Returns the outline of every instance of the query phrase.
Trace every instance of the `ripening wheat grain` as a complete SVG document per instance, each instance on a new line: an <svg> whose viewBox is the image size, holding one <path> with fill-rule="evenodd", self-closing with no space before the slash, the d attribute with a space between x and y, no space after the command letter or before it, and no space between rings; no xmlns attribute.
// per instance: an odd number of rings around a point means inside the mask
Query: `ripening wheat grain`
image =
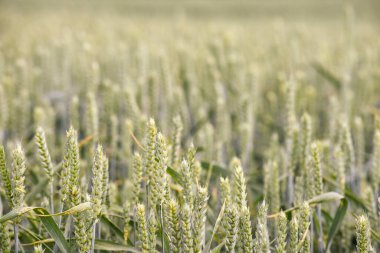
<svg viewBox="0 0 380 253"><path fill-rule="evenodd" d="M245 1L215 3L209 0L191 3L184 1L159 0L152 3L129 1L59 1L54 4L39 0L25 2L4 0L0 7L0 252L72 252L95 253L116 251L125 252L200 253L219 252L254 253L282 252L380 252L380 202L380 99L379 70L380 62L377 12L379 3L373 0L327 5L324 1L253 4Z"/></svg>

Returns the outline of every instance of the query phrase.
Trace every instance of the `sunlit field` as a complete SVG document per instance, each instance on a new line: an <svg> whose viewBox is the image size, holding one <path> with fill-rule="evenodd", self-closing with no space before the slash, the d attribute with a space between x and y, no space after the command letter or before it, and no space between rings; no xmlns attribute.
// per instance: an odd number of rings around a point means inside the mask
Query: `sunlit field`
<svg viewBox="0 0 380 253"><path fill-rule="evenodd" d="M0 1L0 252L90 253L111 252L213 253L224 252L359 253L380 252L380 26L378 1L349 2L311 1L203 1L167 0L151 1L113 0L77 1Z"/></svg>

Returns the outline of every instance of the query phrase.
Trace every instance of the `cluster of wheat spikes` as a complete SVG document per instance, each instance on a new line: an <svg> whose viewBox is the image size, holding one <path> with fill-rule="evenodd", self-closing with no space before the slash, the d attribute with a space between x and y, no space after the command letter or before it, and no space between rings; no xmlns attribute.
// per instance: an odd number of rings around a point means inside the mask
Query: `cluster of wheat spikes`
<svg viewBox="0 0 380 253"><path fill-rule="evenodd" d="M6 12L12 25L0 42L0 252L108 252L183 252L187 253L230 252L284 253L329 252L380 252L380 246L380 70L380 36L370 24L354 22L353 12L348 12L341 28L333 31L315 26L306 27L277 22L251 27L240 21L231 24L217 23L201 24L184 19L175 24L158 19L154 23L111 17L90 22L66 12L64 22L49 15L37 18L19 17L16 21Z"/></svg>

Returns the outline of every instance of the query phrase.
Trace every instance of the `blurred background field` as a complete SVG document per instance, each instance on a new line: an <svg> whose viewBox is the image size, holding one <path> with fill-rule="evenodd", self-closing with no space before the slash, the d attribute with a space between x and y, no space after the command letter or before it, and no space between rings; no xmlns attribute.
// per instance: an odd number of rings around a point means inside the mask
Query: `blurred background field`
<svg viewBox="0 0 380 253"><path fill-rule="evenodd" d="M187 18L193 21L205 22L210 21L221 21L232 23L240 21L247 22L251 21L258 22L263 21L267 24L276 19L282 19L286 21L307 24L332 25L331 29L338 29L335 25L341 25L345 18L347 8L352 8L355 12L355 23L366 23L378 27L379 16L378 12L380 5L377 0L353 1L314 1L310 0L280 1L273 0L265 1L246 1L242 0L234 1L223 0L219 1L208 0L204 1L183 1L162 0L154 1L112 0L108 1L98 0L60 1L38 0L29 1L15 0L1 0L1 24L6 28L17 19L22 22L23 18L36 20L48 18L66 19L66 15L90 19L111 18L137 18L142 19L146 22L151 22L157 18L175 21L179 18Z"/></svg>

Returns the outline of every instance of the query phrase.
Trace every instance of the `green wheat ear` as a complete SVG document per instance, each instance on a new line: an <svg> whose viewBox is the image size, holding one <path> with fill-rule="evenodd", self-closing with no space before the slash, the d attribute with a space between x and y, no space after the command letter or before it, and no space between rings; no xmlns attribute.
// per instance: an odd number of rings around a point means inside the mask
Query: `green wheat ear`
<svg viewBox="0 0 380 253"><path fill-rule="evenodd" d="M4 253L10 253L11 251L10 240L8 228L6 223L0 223L0 251Z"/></svg>
<svg viewBox="0 0 380 253"><path fill-rule="evenodd" d="M151 253L155 253L156 251L156 241L157 237L156 234L158 230L157 222L154 210L152 208L149 215L148 224L148 230L149 248L149 252Z"/></svg>
<svg viewBox="0 0 380 253"><path fill-rule="evenodd" d="M132 201L133 201L132 205L135 206L138 204L141 190L141 186L143 179L143 174L142 159L140 155L141 154L135 153L133 157L133 163L132 168L133 166L132 177L133 181L132 196Z"/></svg>
<svg viewBox="0 0 380 253"><path fill-rule="evenodd" d="M267 206L264 200L260 206L259 207L257 217L257 224L256 229L254 246L255 252L265 253L269 253L270 251L270 246L268 230L267 225Z"/></svg>
<svg viewBox="0 0 380 253"><path fill-rule="evenodd" d="M190 169L192 177L192 181L196 183L196 182L200 181L198 179L200 171L198 170L195 158L196 154L196 149L193 144L194 143L191 143L189 148L187 152L187 160L189 164Z"/></svg>
<svg viewBox="0 0 380 253"><path fill-rule="evenodd" d="M38 148L39 156L42 166L49 178L50 183L52 183L53 179L54 172L53 171L53 166L48 148L46 143L46 139L44 130L40 127L38 127L36 131L36 135L35 136L37 148Z"/></svg>
<svg viewBox="0 0 380 253"><path fill-rule="evenodd" d="M305 238L302 243L301 246L300 252L303 253L309 253L310 251L310 231L309 229L311 220L310 215L310 207L308 203L304 202L301 207L299 213L299 238L301 239Z"/></svg>
<svg viewBox="0 0 380 253"><path fill-rule="evenodd" d="M236 158L233 158L230 165L233 171L233 183L232 181L233 186L232 193L235 197L235 202L237 206L237 207L240 211L245 206L247 206L247 200L246 181L245 179L243 170L239 159L235 157Z"/></svg>
<svg viewBox="0 0 380 253"><path fill-rule="evenodd" d="M93 163L92 174L93 174L92 181L92 188L91 199L93 211L93 213L96 219L101 213L102 211L103 194L104 190L103 181L103 172L104 174L103 163L104 160L103 155L103 149L101 145L98 145L96 149L95 154L93 159Z"/></svg>
<svg viewBox="0 0 380 253"><path fill-rule="evenodd" d="M45 134L44 130L40 127L38 127L36 131L36 133L35 138L40 160L42 167L48 176L50 188L50 209L51 213L54 213L54 172L50 154L47 146Z"/></svg>
<svg viewBox="0 0 380 253"><path fill-rule="evenodd" d="M237 206L233 204L229 204L231 205L226 206L225 216L223 224L224 226L224 231L226 232L225 247L226 251L229 252L233 251L235 247L237 239L238 227L239 220L238 213L236 207Z"/></svg>
<svg viewBox="0 0 380 253"><path fill-rule="evenodd" d="M25 193L26 193L25 188L25 178L24 174L26 170L26 168L25 164L26 160L24 152L20 144L13 151L12 155L13 157L12 167L13 169L11 175L13 176L11 177L13 186L12 189L12 195L13 205L16 209L17 208L21 207L24 203Z"/></svg>
<svg viewBox="0 0 380 253"><path fill-rule="evenodd" d="M207 189L200 186L198 186L197 195L195 199L195 204L193 216L194 246L194 252L197 253L201 253L205 244L206 220L207 205L208 197Z"/></svg>
<svg viewBox="0 0 380 253"><path fill-rule="evenodd" d="M0 223L0 252L6 253L10 253L11 251L10 240L8 227L6 222L4 223ZM3 209L1 199L0 197L0 218L3 214Z"/></svg>
<svg viewBox="0 0 380 253"><path fill-rule="evenodd" d="M127 243L129 238L130 233L129 232L129 223L131 219L130 218L130 212L131 206L129 201L125 201L123 207L124 221L123 232L124 238L124 242Z"/></svg>
<svg viewBox="0 0 380 253"><path fill-rule="evenodd" d="M149 247L148 230L146 222L145 213L145 206L141 204L138 204L136 208L137 229L137 239L138 241L142 252L146 253L149 252Z"/></svg>
<svg viewBox="0 0 380 253"><path fill-rule="evenodd" d="M153 176L150 185L152 204L154 207L158 204L162 203L167 195L166 190L167 181L166 176L166 171L168 160L168 156L166 142L164 137L161 132L157 134L156 152L156 156L154 166Z"/></svg>
<svg viewBox="0 0 380 253"><path fill-rule="evenodd" d="M279 216L278 215L277 228L277 241L276 252L279 253L284 253L288 251L286 251L287 241L287 222L288 224L287 218L284 212L282 210Z"/></svg>
<svg viewBox="0 0 380 253"><path fill-rule="evenodd" d="M175 117L174 117L173 121L174 125L174 131L172 141L172 154L171 159L172 157L171 163L174 168L175 168L179 165L181 158L181 141L183 128L183 124L180 116L179 115Z"/></svg>
<svg viewBox="0 0 380 253"><path fill-rule="evenodd" d="M103 170L103 176L102 180L103 188L102 186L103 192L103 202L104 206L109 206L110 199L110 193L109 174L109 161L106 155L103 155L103 164L102 162Z"/></svg>
<svg viewBox="0 0 380 253"><path fill-rule="evenodd" d="M186 203L181 208L180 216L181 218L180 222L181 232L181 239L182 251L185 253L189 253L193 252L193 237L191 221L191 216L192 214L190 206Z"/></svg>
<svg viewBox="0 0 380 253"><path fill-rule="evenodd" d="M34 253L44 253L45 251L42 246L43 245L37 245L39 246L35 246L34 249Z"/></svg>
<svg viewBox="0 0 380 253"><path fill-rule="evenodd" d="M289 252L294 253L298 253L298 249L299 237L299 225L297 217L297 215L293 215L291 222L290 220L289 229L289 238L290 236L289 243Z"/></svg>
<svg viewBox="0 0 380 253"><path fill-rule="evenodd" d="M313 191L311 197L322 194L323 190L323 186L322 177L323 179L322 172L319 144L317 142L313 142L311 146L312 160L311 158L312 168L312 176L309 178L312 178L312 182L308 182L314 186L312 187Z"/></svg>
<svg viewBox="0 0 380 253"><path fill-rule="evenodd" d="M74 232L78 249L80 253L84 253L89 252L91 248L92 236L92 229L91 231L92 226L91 225L92 219L91 215L87 212L81 212L83 213L75 214L74 217Z"/></svg>
<svg viewBox="0 0 380 253"><path fill-rule="evenodd" d="M181 164L181 173L183 181L183 197L184 203L187 203L192 210L194 202L193 186L193 182L190 169L189 163L185 160L183 160Z"/></svg>
<svg viewBox="0 0 380 253"><path fill-rule="evenodd" d="M148 185L149 189L149 193L151 192L152 187L155 183L155 166L156 162L155 158L156 146L157 130L156 125L154 119L151 118L147 123L147 130L145 140L145 144L144 165L144 170L147 176L147 180L146 184ZM150 204L151 203L155 203L155 197L153 194L149 194L149 199Z"/></svg>
<svg viewBox="0 0 380 253"><path fill-rule="evenodd" d="M2 178L3 185L5 192L6 198L11 209L13 207L12 192L11 175L6 166L6 164L5 153L4 148L1 144L0 147L0 166L1 180Z"/></svg>
<svg viewBox="0 0 380 253"><path fill-rule="evenodd" d="M231 190L230 185L229 178L225 178L221 177L220 180L220 185L221 201L222 203L226 203L227 206L230 203L231 199Z"/></svg>
<svg viewBox="0 0 380 253"><path fill-rule="evenodd" d="M179 253L181 248L181 235L180 231L179 214L179 209L176 200L172 199L167 203L167 210L165 213L166 217L167 231L169 242L170 252Z"/></svg>
<svg viewBox="0 0 380 253"><path fill-rule="evenodd" d="M67 134L67 144L68 162L67 160L68 165L69 173L68 172L69 178L67 184L68 184L69 194L69 202L71 207L80 204L81 200L80 183L79 172L80 174L79 160L80 162L79 153L79 147L77 138L77 132L71 127Z"/></svg>
<svg viewBox="0 0 380 253"><path fill-rule="evenodd" d="M270 213L274 213L279 211L280 207L280 191L279 174L279 170L277 162L273 161L270 161L269 163L265 165L264 170L265 174L264 175L264 186L265 196L269 206L269 209Z"/></svg>
<svg viewBox="0 0 380 253"><path fill-rule="evenodd" d="M242 241L242 245L244 252L253 252L253 248L254 244L253 245L252 231L252 227L250 219L250 213L248 207L243 207L243 210L241 211L239 225L240 223L240 229L239 236Z"/></svg>
<svg viewBox="0 0 380 253"><path fill-rule="evenodd" d="M357 245L357 249L358 253L366 253L373 252L373 249L371 243L371 237L370 226L369 222L368 217L364 215L360 215L356 220L356 225Z"/></svg>

